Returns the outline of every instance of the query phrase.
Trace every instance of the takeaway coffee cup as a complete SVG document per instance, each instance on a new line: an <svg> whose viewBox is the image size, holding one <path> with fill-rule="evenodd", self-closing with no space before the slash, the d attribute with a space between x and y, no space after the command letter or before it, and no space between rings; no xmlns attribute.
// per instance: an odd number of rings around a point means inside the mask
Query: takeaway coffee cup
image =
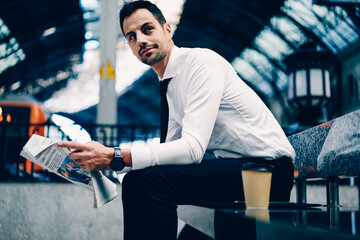
<svg viewBox="0 0 360 240"><path fill-rule="evenodd" d="M270 167L261 166L252 164L248 164L250 165L245 166L242 172L243 187L244 191L245 203L247 209L255 208L260 209L267 209L269 205L271 182L272 173Z"/></svg>

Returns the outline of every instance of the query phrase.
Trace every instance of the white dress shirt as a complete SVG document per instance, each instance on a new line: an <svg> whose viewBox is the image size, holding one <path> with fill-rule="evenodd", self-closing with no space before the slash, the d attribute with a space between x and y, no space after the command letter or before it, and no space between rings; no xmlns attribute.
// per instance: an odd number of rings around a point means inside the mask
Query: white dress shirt
<svg viewBox="0 0 360 240"><path fill-rule="evenodd" d="M210 152L217 157L230 158L245 158L254 157L272 160L284 156L294 159L295 153L279 124L270 111L252 89L245 84L238 76L232 66L218 54L208 49L194 48L179 48L174 46L162 80L168 78L172 78L168 86L167 95L169 106L169 122L167 138L165 143L135 147L131 148L133 169L139 169L157 165L176 164L191 164L201 162L205 152Z"/></svg>

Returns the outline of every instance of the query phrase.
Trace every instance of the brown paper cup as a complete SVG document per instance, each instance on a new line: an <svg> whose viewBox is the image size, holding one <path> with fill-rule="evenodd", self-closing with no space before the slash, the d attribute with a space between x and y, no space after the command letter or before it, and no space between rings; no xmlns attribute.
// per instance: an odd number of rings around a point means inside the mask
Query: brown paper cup
<svg viewBox="0 0 360 240"><path fill-rule="evenodd" d="M269 205L270 190L271 186L271 181L272 173L269 171L245 170L242 170L242 175L244 192L246 208L258 208L267 209Z"/></svg>

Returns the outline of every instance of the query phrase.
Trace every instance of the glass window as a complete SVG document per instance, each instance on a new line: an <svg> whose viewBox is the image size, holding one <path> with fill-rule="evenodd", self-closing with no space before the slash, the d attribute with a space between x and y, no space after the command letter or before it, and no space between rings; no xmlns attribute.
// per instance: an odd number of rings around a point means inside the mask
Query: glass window
<svg viewBox="0 0 360 240"><path fill-rule="evenodd" d="M245 78L242 80L248 81L253 85L257 87L258 90L268 97L272 97L273 95L273 90L269 83L256 71L255 70L249 63L240 57L236 57L232 63L232 64L235 70L239 73L242 78Z"/></svg>
<svg viewBox="0 0 360 240"><path fill-rule="evenodd" d="M296 89L296 96L299 97L305 97L307 94L307 85L306 74L306 70L304 69L305 70L300 70L296 71L295 79Z"/></svg>
<svg viewBox="0 0 360 240"><path fill-rule="evenodd" d="M311 95L314 96L322 96L323 94L323 82L322 69L310 69L310 87Z"/></svg>
<svg viewBox="0 0 360 240"><path fill-rule="evenodd" d="M25 58L25 54L14 37L11 36L11 33L9 29L5 24L1 18L0 19L0 74L6 70L7 69L15 65L19 62L24 60ZM8 39L10 40L5 40Z"/></svg>
<svg viewBox="0 0 360 240"><path fill-rule="evenodd" d="M330 98L331 94L330 80L329 71L327 70L326 69L324 73L325 75L325 91L326 97Z"/></svg>
<svg viewBox="0 0 360 240"><path fill-rule="evenodd" d="M262 31L254 41L254 44L263 52L270 57L275 59L275 60L279 61L283 60L284 56L291 53L292 52L291 48L287 45L285 41L283 40L276 34L267 27Z"/></svg>
<svg viewBox="0 0 360 240"><path fill-rule="evenodd" d="M271 72L272 72L274 68L273 67L270 63L268 59L263 55L254 49L248 48L246 49L245 49L241 55L241 56L244 60L248 62L255 67L257 71L258 70L261 75L265 76L265 78L270 79L272 78Z"/></svg>
<svg viewBox="0 0 360 240"><path fill-rule="evenodd" d="M288 99L293 99L294 97L294 75L292 72L289 76L288 92Z"/></svg>
<svg viewBox="0 0 360 240"><path fill-rule="evenodd" d="M280 91L285 90L288 86L288 78L287 74L282 71L279 70L277 73L276 85L277 87Z"/></svg>
<svg viewBox="0 0 360 240"><path fill-rule="evenodd" d="M299 46L306 42L306 35L293 23L288 19L284 17L277 17L275 16L270 20L272 27L282 33L283 37L284 37L295 46Z"/></svg>

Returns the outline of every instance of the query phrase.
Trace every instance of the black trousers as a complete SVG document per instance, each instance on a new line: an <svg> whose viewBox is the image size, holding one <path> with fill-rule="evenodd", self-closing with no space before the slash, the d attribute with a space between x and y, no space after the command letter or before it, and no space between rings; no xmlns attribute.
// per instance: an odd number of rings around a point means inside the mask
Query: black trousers
<svg viewBox="0 0 360 240"><path fill-rule="evenodd" d="M272 201L289 201L290 194L293 184L293 174L294 168L290 159L283 157L277 160L247 159L209 159L203 160L200 164L188 165L170 165L150 167L145 169L131 171L125 175L122 185L122 196L124 212L124 240L164 239L169 240L175 240L177 235L177 206L185 204L195 204L212 201L226 202L238 200L244 200L241 171L244 165L250 162L260 164L273 166L270 199Z"/></svg>

